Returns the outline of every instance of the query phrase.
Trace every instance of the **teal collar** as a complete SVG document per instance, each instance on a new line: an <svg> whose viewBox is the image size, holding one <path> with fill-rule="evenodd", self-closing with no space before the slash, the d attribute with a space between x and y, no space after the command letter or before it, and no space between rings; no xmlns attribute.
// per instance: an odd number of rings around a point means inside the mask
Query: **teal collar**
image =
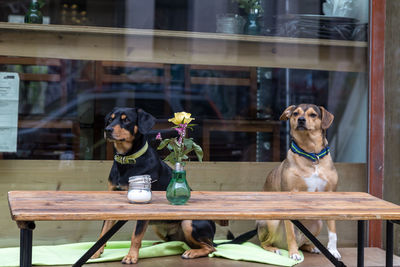
<svg viewBox="0 0 400 267"><path fill-rule="evenodd" d="M148 143L146 142L145 144L140 150L133 154L132 155L124 156L116 154L114 157L114 160L119 163L122 164L134 164L136 163L136 159L143 155L147 150L148 148Z"/></svg>
<svg viewBox="0 0 400 267"><path fill-rule="evenodd" d="M304 157L314 162L318 161L325 156L330 152L329 146L326 146L323 150L318 153L309 153L300 148L295 142L295 141L292 140L290 147L291 151L294 153Z"/></svg>

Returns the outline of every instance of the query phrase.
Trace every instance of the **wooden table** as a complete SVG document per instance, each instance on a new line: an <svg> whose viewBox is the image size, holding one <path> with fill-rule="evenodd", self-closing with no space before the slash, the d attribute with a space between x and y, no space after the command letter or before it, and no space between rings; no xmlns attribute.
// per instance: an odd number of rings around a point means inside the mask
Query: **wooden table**
<svg viewBox="0 0 400 267"><path fill-rule="evenodd" d="M32 246L32 231L35 227L34 221L92 220L115 220L120 221L83 256L74 266L80 266L128 220L171 220L194 219L229 220L289 219L332 261L335 266L344 266L342 262L335 260L322 244L308 232L298 220L307 219L342 220L358 220L358 266L363 266L364 236L364 220L387 220L387 243L386 266L393 266L393 223L400 219L400 206L374 197L366 193L354 192L337 192L333 193L323 192L221 192L199 191L192 192L192 197L186 205L179 206L169 205L165 197L165 192L153 192L153 201L149 204L131 204L127 201L126 192L88 191L12 191L7 194L12 218L21 230L20 259L20 266L31 266Z"/></svg>

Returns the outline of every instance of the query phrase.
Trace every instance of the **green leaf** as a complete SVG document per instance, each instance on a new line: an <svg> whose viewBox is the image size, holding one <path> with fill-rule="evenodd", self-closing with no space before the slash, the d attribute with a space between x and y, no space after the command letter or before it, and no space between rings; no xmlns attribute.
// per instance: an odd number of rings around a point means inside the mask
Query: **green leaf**
<svg viewBox="0 0 400 267"><path fill-rule="evenodd" d="M171 143L170 141L170 145L171 145L173 150L175 151L179 151L179 144L177 140L175 138Z"/></svg>
<svg viewBox="0 0 400 267"><path fill-rule="evenodd" d="M160 150L166 147L170 141L170 139L164 139L159 145L157 148L157 150Z"/></svg>
<svg viewBox="0 0 400 267"><path fill-rule="evenodd" d="M174 165L175 165L176 161L173 153L169 154L164 160L164 161L169 162Z"/></svg>
<svg viewBox="0 0 400 267"><path fill-rule="evenodd" d="M46 4L45 0L38 0L39 6L39 8L41 8Z"/></svg>
<svg viewBox="0 0 400 267"><path fill-rule="evenodd" d="M193 145L193 139L191 138L184 138L183 142L185 147L188 147L186 148L191 149Z"/></svg>
<svg viewBox="0 0 400 267"><path fill-rule="evenodd" d="M193 141L193 147L197 157L200 162L202 162L203 155L203 151L201 147L195 143Z"/></svg>

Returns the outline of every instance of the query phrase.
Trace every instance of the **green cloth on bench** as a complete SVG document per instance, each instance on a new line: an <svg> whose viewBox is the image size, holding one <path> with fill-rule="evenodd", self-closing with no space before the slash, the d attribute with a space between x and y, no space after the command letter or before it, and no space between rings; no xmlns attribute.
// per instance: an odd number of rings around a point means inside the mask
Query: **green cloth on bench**
<svg viewBox="0 0 400 267"><path fill-rule="evenodd" d="M287 257L287 252L283 251L285 256L280 256L264 250L260 247L251 243L247 242L241 245L237 245L227 244L218 246L217 251L209 255L211 257L217 256L235 260L241 260L285 266L292 266L299 263ZM43 246L33 246L32 265L72 265L95 243L91 242L84 243L77 243L61 245ZM189 248L184 242L176 241L160 243L157 241L142 241L142 247L139 252L139 258L157 257L175 255L180 255ZM109 241L104 252L101 257L97 259L89 260L88 263L100 262L117 261L121 260L128 252L130 245L130 241ZM19 266L19 247L12 248L0 248L0 266L3 267Z"/></svg>
<svg viewBox="0 0 400 267"><path fill-rule="evenodd" d="M302 261L296 261L290 258L287 250L280 250L282 255L271 252L265 250L259 246L249 242L246 242L240 245L236 244L226 244L217 246L217 250L209 255L210 258L215 256L222 257L233 260L238 260L254 262L262 263L281 266L292 266L301 262L304 260L304 256L300 250L299 252L302 257ZM214 241L217 243L219 241Z"/></svg>

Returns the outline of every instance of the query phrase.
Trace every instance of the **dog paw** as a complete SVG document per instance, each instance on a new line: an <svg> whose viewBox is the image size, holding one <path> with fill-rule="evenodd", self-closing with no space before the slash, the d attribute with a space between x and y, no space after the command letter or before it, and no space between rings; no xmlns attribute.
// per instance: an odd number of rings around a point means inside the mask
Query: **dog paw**
<svg viewBox="0 0 400 267"><path fill-rule="evenodd" d="M138 258L139 257L135 256L129 254L127 255L122 259L121 263L126 264L136 264L138 262Z"/></svg>
<svg viewBox="0 0 400 267"><path fill-rule="evenodd" d="M316 247L313 247L310 251L310 253L319 254L322 252Z"/></svg>
<svg viewBox="0 0 400 267"><path fill-rule="evenodd" d="M314 245L308 244L303 245L300 249L300 250L311 253L315 254L319 254L321 253L319 249Z"/></svg>
<svg viewBox="0 0 400 267"><path fill-rule="evenodd" d="M192 250L188 250L184 252L181 256L181 258L185 259L189 259L196 258L196 254L198 254L194 251Z"/></svg>
<svg viewBox="0 0 400 267"><path fill-rule="evenodd" d="M91 257L91 259L96 259L100 257L103 252L103 249L99 249L99 250L95 252L97 253L94 253Z"/></svg>
<svg viewBox="0 0 400 267"><path fill-rule="evenodd" d="M302 256L298 253L294 253L292 254L291 252L290 257L290 258L296 261L298 261L302 260Z"/></svg>
<svg viewBox="0 0 400 267"><path fill-rule="evenodd" d="M328 248L329 252L337 259L339 260L341 259L341 255L337 249L335 248Z"/></svg>
<svg viewBox="0 0 400 267"><path fill-rule="evenodd" d="M184 259L191 259L201 257L208 256L208 254L214 251L215 251L215 249L211 250L212 249L206 249L202 248L200 249L190 249L184 252L181 256Z"/></svg>
<svg viewBox="0 0 400 267"><path fill-rule="evenodd" d="M283 255L282 254L279 248L274 247L266 245L261 245L263 249L267 250L268 251L272 252L279 255Z"/></svg>

